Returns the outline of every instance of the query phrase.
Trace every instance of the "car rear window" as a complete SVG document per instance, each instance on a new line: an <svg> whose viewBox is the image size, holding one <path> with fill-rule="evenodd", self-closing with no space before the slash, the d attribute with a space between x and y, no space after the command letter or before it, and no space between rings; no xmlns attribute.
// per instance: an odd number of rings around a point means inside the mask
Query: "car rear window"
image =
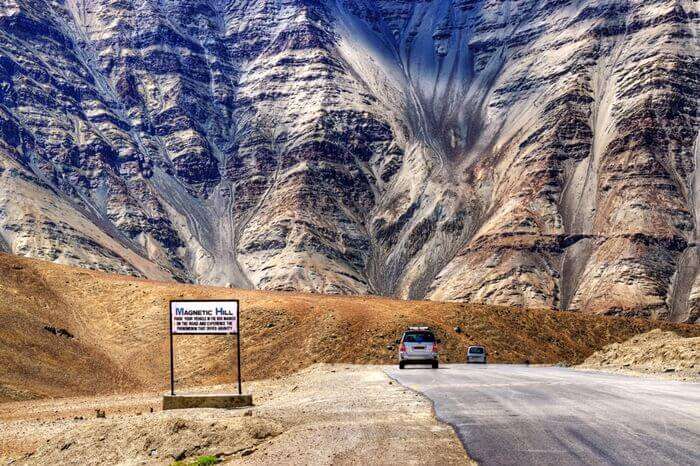
<svg viewBox="0 0 700 466"><path fill-rule="evenodd" d="M403 342L408 343L431 343L435 342L435 337L433 333L427 332L408 332L404 334Z"/></svg>
<svg viewBox="0 0 700 466"><path fill-rule="evenodd" d="M482 347L471 347L473 348L469 348L469 353L476 354L483 354L484 352L484 348Z"/></svg>

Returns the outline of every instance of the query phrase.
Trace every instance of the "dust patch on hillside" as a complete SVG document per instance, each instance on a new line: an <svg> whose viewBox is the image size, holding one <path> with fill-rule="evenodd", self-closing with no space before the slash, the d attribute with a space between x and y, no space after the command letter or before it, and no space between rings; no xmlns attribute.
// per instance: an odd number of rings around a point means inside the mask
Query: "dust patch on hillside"
<svg viewBox="0 0 700 466"><path fill-rule="evenodd" d="M673 332L656 329L649 332L635 336L622 343L614 343L594 353L581 364L578 368L595 369L610 371L652 375L681 380L689 380L700 381L700 337L685 338Z"/></svg>

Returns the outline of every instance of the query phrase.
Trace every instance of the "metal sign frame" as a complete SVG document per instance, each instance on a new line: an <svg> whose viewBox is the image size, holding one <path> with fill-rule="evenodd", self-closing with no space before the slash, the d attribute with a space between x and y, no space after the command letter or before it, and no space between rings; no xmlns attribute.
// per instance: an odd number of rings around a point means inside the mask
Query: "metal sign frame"
<svg viewBox="0 0 700 466"><path fill-rule="evenodd" d="M174 347L172 321L172 304L179 302L235 302L237 310L237 332L235 332L237 345L237 374L238 394L242 395L240 344L240 333L241 329L240 324L240 303L238 299L175 299L168 302L168 319L170 350L170 381L171 395L175 396L174 358ZM176 335L233 335L233 332L227 333L195 332L183 332Z"/></svg>

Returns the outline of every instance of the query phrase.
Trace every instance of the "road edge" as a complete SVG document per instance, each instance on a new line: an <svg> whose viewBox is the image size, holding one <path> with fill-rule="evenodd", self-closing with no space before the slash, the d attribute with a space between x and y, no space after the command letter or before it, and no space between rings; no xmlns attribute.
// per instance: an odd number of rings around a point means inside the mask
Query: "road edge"
<svg viewBox="0 0 700 466"><path fill-rule="evenodd" d="M477 461L470 457L467 448L467 446L464 441L457 432L456 426L452 423L442 418L437 414L434 401L429 397L423 393L410 387L405 385L388 373L385 366L381 368L382 371L387 378L404 388L416 394L429 402L431 409L431 414L438 424L442 424L449 427L455 437L462 447L467 464L474 466L480 465Z"/></svg>

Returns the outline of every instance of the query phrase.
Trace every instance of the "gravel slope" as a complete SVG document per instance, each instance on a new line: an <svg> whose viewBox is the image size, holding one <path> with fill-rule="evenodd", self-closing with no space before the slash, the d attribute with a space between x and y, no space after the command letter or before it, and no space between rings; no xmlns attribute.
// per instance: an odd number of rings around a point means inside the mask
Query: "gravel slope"
<svg viewBox="0 0 700 466"><path fill-rule="evenodd" d="M685 338L673 332L656 329L647 333L635 336L624 342L611 344L593 354L578 367L634 374L648 374L682 380L700 380L700 337Z"/></svg>
<svg viewBox="0 0 700 466"><path fill-rule="evenodd" d="M217 455L226 462L246 464L354 464L371 462L377 464L465 464L469 460L451 428L436 421L429 401L393 382L377 366L316 365L283 379L253 382L244 388L253 392L256 405L253 409L231 410L198 409L162 412L159 407L160 397L154 394L5 403L0 414L0 461L15 460L16 464L171 464L175 459L192 458L207 454ZM106 410L106 419L95 419L94 408ZM233 388L220 385L209 389L217 391Z"/></svg>

